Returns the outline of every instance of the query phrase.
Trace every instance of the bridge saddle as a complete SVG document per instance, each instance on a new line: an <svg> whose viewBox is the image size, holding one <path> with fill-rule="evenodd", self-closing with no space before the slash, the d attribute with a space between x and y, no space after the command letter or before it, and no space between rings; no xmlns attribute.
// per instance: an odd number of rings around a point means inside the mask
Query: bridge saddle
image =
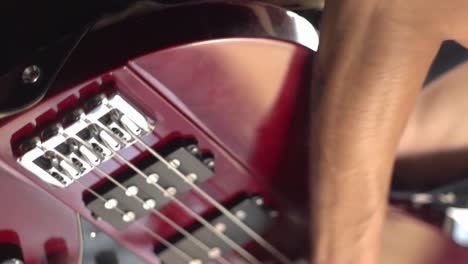
<svg viewBox="0 0 468 264"><path fill-rule="evenodd" d="M20 147L21 154L17 160L21 165L42 180L57 187L64 188L83 176L108 159L112 158L114 152L128 147L135 142L133 136L141 137L153 130L152 121L129 103L120 94L116 93L110 96L99 95L86 102L83 106L65 114L63 119L44 129L36 136L25 141Z"/></svg>

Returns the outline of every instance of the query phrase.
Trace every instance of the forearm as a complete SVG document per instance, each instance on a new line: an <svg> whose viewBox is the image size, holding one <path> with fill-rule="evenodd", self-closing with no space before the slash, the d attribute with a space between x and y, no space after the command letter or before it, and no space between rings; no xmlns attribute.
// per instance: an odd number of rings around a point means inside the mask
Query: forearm
<svg viewBox="0 0 468 264"><path fill-rule="evenodd" d="M392 165L397 144L431 61L438 47L435 41L427 39L408 28L395 28L392 21L380 19L377 1L361 1L367 3L358 10L342 3L341 8L334 8L332 1L325 11L324 23L327 27L322 31L321 48L315 70L316 75L313 99L317 99L316 108L312 116L312 125L311 136L312 146L310 187L312 212L312 263L340 264L351 263L377 263L381 229L385 215L387 195ZM358 26L359 30L351 29Z"/></svg>

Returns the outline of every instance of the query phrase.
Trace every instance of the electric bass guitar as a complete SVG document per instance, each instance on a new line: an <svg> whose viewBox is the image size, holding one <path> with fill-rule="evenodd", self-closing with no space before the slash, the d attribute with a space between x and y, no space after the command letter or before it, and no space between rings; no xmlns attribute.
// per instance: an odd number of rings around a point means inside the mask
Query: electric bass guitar
<svg viewBox="0 0 468 264"><path fill-rule="evenodd" d="M216 263L298 263L307 257L308 248L306 179L307 173L307 137L309 77L311 61L318 42L317 31L307 20L287 10L259 3L208 2L167 8L153 5L132 7L96 23L87 24L36 51L32 51L18 63L0 72L2 94L0 110L0 208L0 263L183 263L187 264Z"/></svg>

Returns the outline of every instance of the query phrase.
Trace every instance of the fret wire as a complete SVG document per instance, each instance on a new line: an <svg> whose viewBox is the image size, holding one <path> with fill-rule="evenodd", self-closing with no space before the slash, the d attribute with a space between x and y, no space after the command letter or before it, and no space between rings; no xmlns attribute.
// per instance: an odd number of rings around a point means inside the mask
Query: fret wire
<svg viewBox="0 0 468 264"><path fill-rule="evenodd" d="M139 143L156 158L172 170L194 190L209 202L223 214L239 227L254 240L282 263L287 264L293 264L293 262L285 255L277 249L253 230L245 224L227 209L208 194L196 185L188 180L186 178L179 170L171 165L167 160L154 150L142 140L135 135L123 122L121 122L124 127L131 137Z"/></svg>
<svg viewBox="0 0 468 264"><path fill-rule="evenodd" d="M163 187L156 183L151 184L165 194L170 200L174 202L193 217L200 223L213 233L219 238L243 257L252 263L259 264L262 263L258 260L251 254L243 248L230 238L224 234L219 232L215 227L194 211L172 195L168 195L167 191ZM131 168L139 175L146 180L148 176L138 168L129 161L125 159L122 155L109 146L104 142L109 149L114 155ZM102 123L97 125L109 133L112 133ZM78 140L82 141L82 145L87 143L85 142L75 137ZM229 262L223 258L222 261ZM119 138L118 140L123 143ZM89 120L86 122L90 122Z"/></svg>
<svg viewBox="0 0 468 264"><path fill-rule="evenodd" d="M152 209L151 212L159 217L175 229L180 233L186 237L195 244L201 249L205 251L209 258L210 256L210 252L214 249L207 246L207 245L189 233L184 229L172 220L167 217L163 214L155 209ZM127 189L126 187L117 181L111 176L107 173L98 167L94 167L99 173L125 192ZM78 141L85 146L90 147L87 142L78 137L72 137L62 132L62 135L68 138L72 138ZM229 264L229 262L221 255L218 260L224 264ZM143 205L146 202L136 195L132 196ZM104 142L111 152L116 155L121 156L119 153L114 150ZM167 191L163 189L162 190L166 196L167 195Z"/></svg>
<svg viewBox="0 0 468 264"><path fill-rule="evenodd" d="M134 223L140 228L144 230L161 243L168 248L173 251L183 259L189 263L194 259L191 257L171 243L148 228L141 224L137 222ZM104 204L107 200L89 187L87 187L77 179L73 182L76 182L80 185L85 189L91 193L97 198L104 202ZM69 161L67 160L69 159L59 152L55 150L51 150L47 149L42 146L38 146L43 152L51 151L58 155L63 159ZM126 213L116 206L114 209L119 212L122 216Z"/></svg>

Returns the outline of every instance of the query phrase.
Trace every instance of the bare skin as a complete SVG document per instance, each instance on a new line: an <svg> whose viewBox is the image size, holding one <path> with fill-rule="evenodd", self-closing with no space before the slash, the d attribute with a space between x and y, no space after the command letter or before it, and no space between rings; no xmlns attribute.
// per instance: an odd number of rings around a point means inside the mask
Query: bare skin
<svg viewBox="0 0 468 264"><path fill-rule="evenodd" d="M429 85L418 98L416 107L412 113L407 127L400 143L395 171L395 181L400 188L419 189L432 188L460 178L466 178L468 154L468 123L466 119L468 112L468 63L464 63L444 75Z"/></svg>
<svg viewBox="0 0 468 264"><path fill-rule="evenodd" d="M419 188L432 184L437 185L446 183L460 177L466 179L468 152L468 123L465 119L468 112L468 90L466 85L468 81L468 61L448 72L426 87L417 100L416 106L412 112L407 126L404 132L397 151L399 160L395 169L398 183L403 186L414 188ZM383 233L381 263L386 264L400 263L417 264L450 264L466 263L468 256L468 250L455 245L448 237L443 235L441 230L417 220L398 210L390 209L387 215Z"/></svg>
<svg viewBox="0 0 468 264"><path fill-rule="evenodd" d="M455 39L464 45L468 44L468 34L466 28L466 15L468 11L468 0L448 0L443 2L434 0L329 0L325 6L321 46L315 69L317 107L312 115L311 170L310 184L312 217L312 249L311 262L317 264L344 264L351 263L370 264L379 263L381 235L387 208L387 198L393 164L400 139L410 114L415 104L428 68L442 41L446 39Z"/></svg>
<svg viewBox="0 0 468 264"><path fill-rule="evenodd" d="M381 264L441 264L466 264L468 257L468 251L467 249L457 245L446 236L442 235L440 231L433 226L418 220L402 211L392 208L388 210L382 238Z"/></svg>

